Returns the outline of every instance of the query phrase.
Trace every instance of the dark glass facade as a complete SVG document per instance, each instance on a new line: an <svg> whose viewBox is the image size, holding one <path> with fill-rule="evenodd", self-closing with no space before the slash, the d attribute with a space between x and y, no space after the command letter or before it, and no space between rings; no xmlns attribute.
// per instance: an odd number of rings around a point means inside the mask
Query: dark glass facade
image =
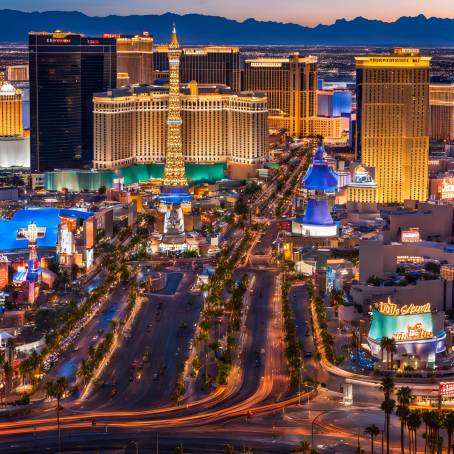
<svg viewBox="0 0 454 454"><path fill-rule="evenodd" d="M69 168L80 167L84 160L92 160L93 125L92 114L92 96L94 92L115 87L116 81L116 47L114 38L85 38L78 34L57 33L30 33L29 38L30 93L30 120L31 167L32 171L44 171L59 168Z"/></svg>
<svg viewBox="0 0 454 454"><path fill-rule="evenodd" d="M188 83L194 80L201 84L223 84L228 86L234 90L241 90L240 52L238 48L222 47L208 47L206 48L185 48L180 59L180 81L183 83ZM157 48L153 55L153 65L157 78L168 72L168 59L167 52L163 49Z"/></svg>

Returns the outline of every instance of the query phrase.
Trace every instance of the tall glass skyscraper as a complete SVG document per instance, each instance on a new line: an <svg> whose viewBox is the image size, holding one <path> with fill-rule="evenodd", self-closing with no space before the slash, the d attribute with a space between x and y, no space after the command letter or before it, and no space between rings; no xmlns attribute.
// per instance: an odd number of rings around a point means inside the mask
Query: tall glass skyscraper
<svg viewBox="0 0 454 454"><path fill-rule="evenodd" d="M80 167L84 161L92 160L93 150L92 93L116 87L116 40L112 38L88 38L78 34L57 31L53 33L42 32L29 34L30 100L31 171L44 171L59 168Z"/></svg>

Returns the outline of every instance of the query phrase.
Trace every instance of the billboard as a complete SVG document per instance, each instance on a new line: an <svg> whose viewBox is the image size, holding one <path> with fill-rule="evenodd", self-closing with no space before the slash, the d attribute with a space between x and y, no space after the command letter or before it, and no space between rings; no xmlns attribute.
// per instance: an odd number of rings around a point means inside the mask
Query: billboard
<svg viewBox="0 0 454 454"><path fill-rule="evenodd" d="M454 382L440 382L439 385L439 395L445 397L454 395Z"/></svg>
<svg viewBox="0 0 454 454"><path fill-rule="evenodd" d="M430 339L434 338L432 313L430 311L430 306L424 305L419 306L411 304L399 307L393 303L379 303L373 310L373 317L369 334L369 338L376 340L380 340L384 337L391 338L397 342L401 342ZM383 312L379 309L382 304Z"/></svg>

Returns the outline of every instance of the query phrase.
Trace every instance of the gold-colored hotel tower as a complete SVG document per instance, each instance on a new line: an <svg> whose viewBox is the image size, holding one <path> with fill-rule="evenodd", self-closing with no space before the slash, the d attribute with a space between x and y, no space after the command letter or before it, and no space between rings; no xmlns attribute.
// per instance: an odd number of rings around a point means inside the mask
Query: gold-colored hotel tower
<svg viewBox="0 0 454 454"><path fill-rule="evenodd" d="M185 168L184 157L182 147L182 139L181 128L182 124L181 113L180 88L180 75L179 71L181 51L177 37L175 26L174 25L168 54L169 60L169 94L168 107L167 130L167 144L163 182L163 187L184 187L188 184L185 172Z"/></svg>
<svg viewBox="0 0 454 454"><path fill-rule="evenodd" d="M292 136L313 135L313 121L317 114L317 58L313 56L302 57L297 53L293 53L289 58L267 58L247 59L244 63L244 89L248 91L262 91L267 94L269 102L269 126L274 127L281 127L287 129Z"/></svg>
<svg viewBox="0 0 454 454"><path fill-rule="evenodd" d="M21 90L15 88L9 83L4 81L4 74L0 72L0 137L7 137L22 136L23 132L22 121L22 94Z"/></svg>
<svg viewBox="0 0 454 454"><path fill-rule="evenodd" d="M357 119L356 152L364 166L374 168L377 187L376 199L367 202L390 203L402 203L406 200L426 201L428 196L428 158L429 136L429 79L430 57L421 56L418 49L401 49L394 49L392 55L377 55L356 57L358 115Z"/></svg>

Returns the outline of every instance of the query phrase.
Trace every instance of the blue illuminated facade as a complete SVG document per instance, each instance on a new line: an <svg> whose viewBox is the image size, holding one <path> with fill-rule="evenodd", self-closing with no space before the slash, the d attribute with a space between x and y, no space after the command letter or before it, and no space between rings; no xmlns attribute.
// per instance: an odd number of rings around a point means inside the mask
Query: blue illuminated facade
<svg viewBox="0 0 454 454"><path fill-rule="evenodd" d="M338 190L338 178L336 174L328 165L324 157L325 151L323 144L320 142L311 165L303 178L303 187L307 194L308 201L304 215L297 215L292 225L292 233L300 235L314 237L331 237L337 235L337 227L331 215L328 203L327 194L334 193Z"/></svg>

